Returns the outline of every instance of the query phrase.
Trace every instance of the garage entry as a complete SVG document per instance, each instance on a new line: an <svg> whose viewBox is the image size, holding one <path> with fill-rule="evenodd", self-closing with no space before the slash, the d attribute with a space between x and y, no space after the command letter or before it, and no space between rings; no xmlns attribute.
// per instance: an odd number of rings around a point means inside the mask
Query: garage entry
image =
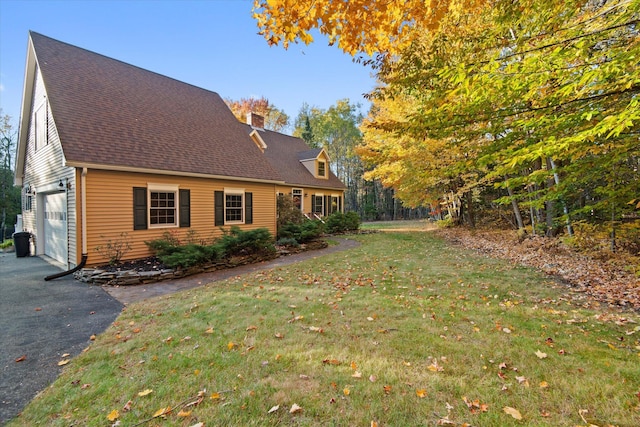
<svg viewBox="0 0 640 427"><path fill-rule="evenodd" d="M67 213L66 192L47 194L44 197L44 213L43 217L44 237L44 254L64 264L67 264Z"/></svg>

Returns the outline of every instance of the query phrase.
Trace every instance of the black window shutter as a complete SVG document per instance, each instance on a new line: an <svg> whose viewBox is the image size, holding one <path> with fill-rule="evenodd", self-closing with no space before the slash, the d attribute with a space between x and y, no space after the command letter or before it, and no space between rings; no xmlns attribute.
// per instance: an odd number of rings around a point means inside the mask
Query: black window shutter
<svg viewBox="0 0 640 427"><path fill-rule="evenodd" d="M252 192L245 192L245 224L252 224L253 222L253 209L252 196Z"/></svg>
<svg viewBox="0 0 640 427"><path fill-rule="evenodd" d="M144 187L133 187L133 199L134 221L134 230L140 230L147 229L147 189Z"/></svg>
<svg viewBox="0 0 640 427"><path fill-rule="evenodd" d="M331 212L330 210L331 208L330 203L331 197L329 196L325 196L324 199L324 213L323 211L324 216L329 216Z"/></svg>
<svg viewBox="0 0 640 427"><path fill-rule="evenodd" d="M315 214L316 210L315 205L316 197L315 199L315 194L312 194L311 198L312 200L312 206L311 213L314 214Z"/></svg>
<svg viewBox="0 0 640 427"><path fill-rule="evenodd" d="M179 189L179 227L190 227L190 190L186 189Z"/></svg>
<svg viewBox="0 0 640 427"><path fill-rule="evenodd" d="M215 191L214 194L215 209L214 222L214 226L224 226L224 191Z"/></svg>

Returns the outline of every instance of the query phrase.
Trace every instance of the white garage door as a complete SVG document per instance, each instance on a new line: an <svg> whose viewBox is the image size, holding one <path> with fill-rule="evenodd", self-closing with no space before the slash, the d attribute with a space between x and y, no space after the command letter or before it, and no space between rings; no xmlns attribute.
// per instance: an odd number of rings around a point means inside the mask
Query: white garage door
<svg viewBox="0 0 640 427"><path fill-rule="evenodd" d="M65 264L67 263L67 223L66 200L66 193L56 193L45 195L44 202L44 254Z"/></svg>

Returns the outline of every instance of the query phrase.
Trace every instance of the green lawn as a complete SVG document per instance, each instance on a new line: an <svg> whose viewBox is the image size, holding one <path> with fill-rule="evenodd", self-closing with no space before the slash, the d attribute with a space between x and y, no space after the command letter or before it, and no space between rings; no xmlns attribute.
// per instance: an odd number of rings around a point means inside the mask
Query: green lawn
<svg viewBox="0 0 640 427"><path fill-rule="evenodd" d="M92 343L87 351L71 361L55 384L38 396L12 425L34 426L107 425L192 426L202 421L206 426L258 426L285 425L308 426L433 426L438 425L513 426L640 426L640 336L639 317L633 313L583 309L581 296L536 272L453 248L429 233L388 233L354 236L363 243L359 248L290 266L239 277L175 295L130 305L112 326Z"/></svg>

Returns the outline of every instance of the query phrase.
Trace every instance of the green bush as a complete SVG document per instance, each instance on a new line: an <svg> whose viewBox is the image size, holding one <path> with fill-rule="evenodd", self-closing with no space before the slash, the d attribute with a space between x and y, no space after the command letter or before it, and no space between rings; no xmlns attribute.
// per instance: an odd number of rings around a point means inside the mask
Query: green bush
<svg viewBox="0 0 640 427"><path fill-rule="evenodd" d="M181 243L177 236L165 230L161 238L150 241L145 241L145 244L159 257L165 254L171 253L177 248L181 246Z"/></svg>
<svg viewBox="0 0 640 427"><path fill-rule="evenodd" d="M287 238L280 238L276 243L276 245L281 246L295 247L299 247L300 246L296 239L289 237L285 237Z"/></svg>
<svg viewBox="0 0 640 427"><path fill-rule="evenodd" d="M260 228L244 231L235 225L221 237L219 243L223 249L226 256L238 255L267 254L275 252L274 241L273 237L267 228Z"/></svg>
<svg viewBox="0 0 640 427"><path fill-rule="evenodd" d="M321 236L324 232L324 225L321 221L316 220L312 221L307 221L301 224L299 237L295 239L300 243L306 243L315 239Z"/></svg>
<svg viewBox="0 0 640 427"><path fill-rule="evenodd" d="M197 239L189 238L192 242L182 245L176 236L168 232L164 233L161 238L145 242L147 245L164 264L171 268L185 268L222 260L226 257L237 255L251 255L255 254L266 255L271 255L275 253L275 248L273 244L273 238L268 229L262 228L247 231L243 231L238 227L233 227L212 245L193 243Z"/></svg>
<svg viewBox="0 0 640 427"><path fill-rule="evenodd" d="M360 225L360 219L359 215L355 212L348 212L344 214L340 212L335 212L329 216L326 221L326 231L331 234L342 233L348 231L354 231L359 229Z"/></svg>
<svg viewBox="0 0 640 427"><path fill-rule="evenodd" d="M351 231L355 231L360 229L361 221L361 219L357 212L351 211L344 214L345 226L347 230Z"/></svg>
<svg viewBox="0 0 640 427"><path fill-rule="evenodd" d="M193 243L190 243L183 246L173 247L159 256L160 260L166 265L171 268L175 268L179 267L186 268L198 265L204 264L222 259L224 252L221 246L217 245L211 245L205 246Z"/></svg>
<svg viewBox="0 0 640 427"><path fill-rule="evenodd" d="M278 231L278 239L293 239L300 243L306 243L321 236L324 231L324 224L316 220L308 220L300 224L292 223L288 223L281 226Z"/></svg>

